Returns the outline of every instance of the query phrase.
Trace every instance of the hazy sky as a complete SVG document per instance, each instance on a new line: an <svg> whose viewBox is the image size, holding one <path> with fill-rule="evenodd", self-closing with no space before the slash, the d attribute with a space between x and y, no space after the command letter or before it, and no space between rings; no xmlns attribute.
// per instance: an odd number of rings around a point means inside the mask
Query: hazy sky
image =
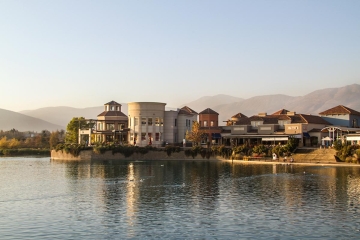
<svg viewBox="0 0 360 240"><path fill-rule="evenodd" d="M243 98L248 98L259 95L280 94L295 96L305 95L317 89L339 87L360 82L360 0L340 0L336 1L326 0L281 0L190 1L178 0L150 1L126 1L32 0L0 0L0 77L1 85L0 108L16 111L52 106L90 107L102 105L111 100L123 103L135 101L155 101L166 102L168 107L175 107L203 96L225 94Z"/></svg>

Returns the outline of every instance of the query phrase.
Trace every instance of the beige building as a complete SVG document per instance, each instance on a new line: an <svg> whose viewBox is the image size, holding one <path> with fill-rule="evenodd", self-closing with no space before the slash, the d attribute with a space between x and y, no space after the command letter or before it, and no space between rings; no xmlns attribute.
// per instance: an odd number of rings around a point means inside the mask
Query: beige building
<svg viewBox="0 0 360 240"><path fill-rule="evenodd" d="M263 113L249 117L239 113L235 115L229 120L227 122L227 127L223 127L223 131L227 129L227 133L223 133L222 136L228 144L243 144L246 142L252 144L258 144L262 143L267 144L273 144L286 143L290 137L298 139L298 143L300 147L305 146L315 146L319 145L323 134L320 130L332 124L318 116L305 114L299 114L282 109L270 115Z"/></svg>
<svg viewBox="0 0 360 240"><path fill-rule="evenodd" d="M130 144L140 146L145 146L150 145L158 147L162 145L164 140L164 127L165 107L166 103L154 102L132 102L128 104L129 131L128 140Z"/></svg>

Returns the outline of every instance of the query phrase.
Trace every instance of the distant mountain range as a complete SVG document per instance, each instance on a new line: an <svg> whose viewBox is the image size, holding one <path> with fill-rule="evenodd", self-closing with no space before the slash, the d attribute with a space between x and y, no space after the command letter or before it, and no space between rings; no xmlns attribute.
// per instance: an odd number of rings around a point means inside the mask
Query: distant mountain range
<svg viewBox="0 0 360 240"><path fill-rule="evenodd" d="M360 112L360 84L353 84L338 88L328 88L314 91L306 95L295 97L281 94L257 96L247 99L222 94L213 96L206 96L180 106L179 107L187 106L198 112L200 112L209 107L219 113L219 119L220 123L230 118L234 115L240 112L248 116L252 116L261 112L266 112L270 114L284 108L285 109L299 113L319 115L318 113L338 105L343 105ZM49 107L33 110L26 110L18 113L7 110L0 109L0 129L7 130L14 128L20 131L40 131L46 129L50 131L64 129L70 120L74 117L82 117L95 119L97 115L104 111L104 106L84 108L63 107ZM122 103L122 112L127 113L127 103Z"/></svg>
<svg viewBox="0 0 360 240"><path fill-rule="evenodd" d="M42 132L40 131L45 130L54 131L64 129L64 127L63 126L54 124L47 121L22 114L15 112L3 109L0 109L0 130L8 131L14 128L19 131L29 131Z"/></svg>

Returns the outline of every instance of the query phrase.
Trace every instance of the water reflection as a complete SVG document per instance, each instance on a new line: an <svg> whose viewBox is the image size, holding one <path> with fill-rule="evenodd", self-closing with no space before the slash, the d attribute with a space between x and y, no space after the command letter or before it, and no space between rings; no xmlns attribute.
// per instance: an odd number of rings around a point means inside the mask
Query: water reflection
<svg viewBox="0 0 360 240"><path fill-rule="evenodd" d="M64 239L85 238L99 239L108 238L175 238L268 238L295 239L301 238L350 239L359 235L360 168L287 165L257 165L228 162L196 161L122 161L94 162L72 162L50 161L46 159L30 159L13 158L0 161L0 186L2 193L0 197L0 235L6 238L25 238L47 239L51 237ZM21 231L16 231L19 224L23 226ZM27 216L31 216L31 222Z"/></svg>

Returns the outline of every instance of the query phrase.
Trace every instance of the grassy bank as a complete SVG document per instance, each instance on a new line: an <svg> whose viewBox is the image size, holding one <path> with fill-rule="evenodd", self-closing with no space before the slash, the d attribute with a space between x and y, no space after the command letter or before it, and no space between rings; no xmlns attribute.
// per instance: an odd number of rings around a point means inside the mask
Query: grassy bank
<svg viewBox="0 0 360 240"><path fill-rule="evenodd" d="M46 149L28 148L21 148L17 149L0 149L0 156L32 156L36 155L45 156L50 156L50 149Z"/></svg>

